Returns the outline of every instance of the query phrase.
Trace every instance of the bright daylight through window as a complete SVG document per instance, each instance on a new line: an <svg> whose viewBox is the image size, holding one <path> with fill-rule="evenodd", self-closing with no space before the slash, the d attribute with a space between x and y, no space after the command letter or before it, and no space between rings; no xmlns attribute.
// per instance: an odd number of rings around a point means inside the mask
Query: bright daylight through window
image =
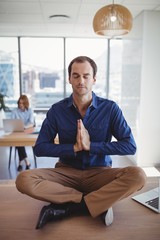
<svg viewBox="0 0 160 240"><path fill-rule="evenodd" d="M0 91L5 97L5 101L8 107L12 110L16 105L20 93L26 94L29 98L33 109L34 109L36 122L37 126L40 126L44 118L47 111L51 105L65 97L70 95L71 89L68 79L67 67L70 61L75 57L79 55L86 55L94 59L98 66L97 81L94 90L97 94L103 97L108 97L118 103L124 112L125 116L130 124L135 135L136 135L136 122L138 110L140 85L140 65L141 53L140 49L141 42L137 41L137 44L132 44L132 41L126 40L111 40L95 38L96 39L84 38L38 38L31 37L11 38L0 37ZM136 52L136 58L134 57Z"/></svg>

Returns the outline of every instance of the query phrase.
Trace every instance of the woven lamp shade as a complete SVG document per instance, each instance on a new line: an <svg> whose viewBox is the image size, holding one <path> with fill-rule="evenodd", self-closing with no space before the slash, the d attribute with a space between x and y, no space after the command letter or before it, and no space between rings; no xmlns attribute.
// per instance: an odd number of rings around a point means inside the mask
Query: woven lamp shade
<svg viewBox="0 0 160 240"><path fill-rule="evenodd" d="M95 15L93 21L93 28L96 34L101 35L112 37L117 36L123 35L128 33L131 29L133 20L132 15L129 10L125 7L121 5L115 4L111 4L106 6L105 6L98 10Z"/></svg>

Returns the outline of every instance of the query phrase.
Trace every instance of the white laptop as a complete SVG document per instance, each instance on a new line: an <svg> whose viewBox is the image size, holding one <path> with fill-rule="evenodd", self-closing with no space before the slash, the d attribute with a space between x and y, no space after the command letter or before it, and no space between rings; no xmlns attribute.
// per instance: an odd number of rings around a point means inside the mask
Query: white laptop
<svg viewBox="0 0 160 240"><path fill-rule="evenodd" d="M157 185L158 185L157 188L152 189L148 191L132 197L132 199L149 208L154 211L158 213L160 213L160 173L156 168L152 167L147 167L149 168L143 168L148 178L149 177L156 177L158 178Z"/></svg>
<svg viewBox="0 0 160 240"><path fill-rule="evenodd" d="M3 126L4 132L23 132L24 130L24 125L23 120L19 119L3 119Z"/></svg>

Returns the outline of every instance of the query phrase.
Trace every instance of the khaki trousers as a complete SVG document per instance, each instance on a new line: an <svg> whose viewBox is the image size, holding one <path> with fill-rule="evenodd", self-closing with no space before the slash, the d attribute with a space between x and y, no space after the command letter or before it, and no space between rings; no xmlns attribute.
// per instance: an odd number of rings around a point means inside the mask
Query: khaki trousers
<svg viewBox="0 0 160 240"><path fill-rule="evenodd" d="M80 203L83 194L84 199L92 217L96 217L105 211L118 201L141 189L144 185L146 180L146 176L144 172L141 168L135 166L131 166L123 168L99 167L93 167L85 170L81 170L73 168L67 165L60 163L56 164L55 168L34 169L21 172L17 177L16 182L16 186L19 191L32 197L41 200L53 203L62 203L71 202Z"/></svg>

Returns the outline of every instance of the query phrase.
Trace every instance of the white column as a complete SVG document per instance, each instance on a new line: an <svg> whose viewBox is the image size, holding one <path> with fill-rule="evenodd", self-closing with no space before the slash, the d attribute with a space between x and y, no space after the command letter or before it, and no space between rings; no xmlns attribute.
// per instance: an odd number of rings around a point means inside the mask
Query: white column
<svg viewBox="0 0 160 240"><path fill-rule="evenodd" d="M137 155L137 165L142 166L160 166L160 25L160 11L144 11L142 15L139 19L141 19L142 33L142 64L141 79L140 102L139 113L137 139L137 144L138 148Z"/></svg>

